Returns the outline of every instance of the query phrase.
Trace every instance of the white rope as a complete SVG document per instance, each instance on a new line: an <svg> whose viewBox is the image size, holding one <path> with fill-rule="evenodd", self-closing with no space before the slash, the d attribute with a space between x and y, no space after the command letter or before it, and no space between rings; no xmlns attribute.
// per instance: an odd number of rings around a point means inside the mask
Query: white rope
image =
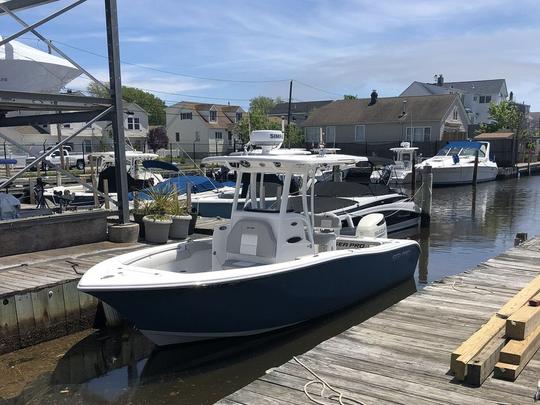
<svg viewBox="0 0 540 405"><path fill-rule="evenodd" d="M318 384L322 387L318 395L320 398L329 400L331 402L335 402L341 405L365 405L363 402L346 396L340 391L333 387L310 368L302 362L295 356L292 356L294 360L316 378L316 380L312 380L304 385L303 390L308 399L317 404L322 405L328 405L328 402L323 402L313 396L307 389L312 385ZM325 397L325 390L327 389L334 393L332 393Z"/></svg>
<svg viewBox="0 0 540 405"><path fill-rule="evenodd" d="M421 185L412 196L396 204L404 204L414 200L414 199L419 192L420 192L424 185L424 183L421 184ZM399 208L388 215L385 215L385 218L391 217L401 211L400 210Z"/></svg>

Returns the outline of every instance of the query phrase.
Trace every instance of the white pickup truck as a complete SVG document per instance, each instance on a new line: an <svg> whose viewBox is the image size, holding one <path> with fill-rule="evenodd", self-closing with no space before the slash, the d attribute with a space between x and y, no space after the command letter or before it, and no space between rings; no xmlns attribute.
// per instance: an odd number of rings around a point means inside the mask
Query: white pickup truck
<svg viewBox="0 0 540 405"><path fill-rule="evenodd" d="M76 168L80 170L83 170L88 160L83 154L75 154L69 149L63 148L64 158L64 164L70 168ZM60 165L60 151L56 150L50 155L45 158L46 165L47 163L50 168L51 164Z"/></svg>

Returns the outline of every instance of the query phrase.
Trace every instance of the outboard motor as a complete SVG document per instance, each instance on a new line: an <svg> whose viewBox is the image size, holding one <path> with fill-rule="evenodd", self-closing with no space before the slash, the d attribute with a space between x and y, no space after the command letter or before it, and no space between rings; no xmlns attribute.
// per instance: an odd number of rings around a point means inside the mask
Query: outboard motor
<svg viewBox="0 0 540 405"><path fill-rule="evenodd" d="M356 237L364 237L383 238L387 238L387 231L386 222L383 214L377 213L369 214L363 217L358 224L356 228Z"/></svg>

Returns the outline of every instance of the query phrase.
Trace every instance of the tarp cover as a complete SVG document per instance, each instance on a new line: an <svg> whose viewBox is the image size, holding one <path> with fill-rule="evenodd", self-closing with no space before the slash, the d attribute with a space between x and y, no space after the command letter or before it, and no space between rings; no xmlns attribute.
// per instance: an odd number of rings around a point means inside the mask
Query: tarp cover
<svg viewBox="0 0 540 405"><path fill-rule="evenodd" d="M151 169L152 168L171 171L178 172L179 168L176 166L170 163L164 161L154 160L146 160L142 162L143 167L147 169Z"/></svg>
<svg viewBox="0 0 540 405"><path fill-rule="evenodd" d="M230 181L226 182L218 182L207 177L201 176L178 176L162 182L153 187L143 190L139 194L139 198L145 200L150 199L149 192L163 192L172 191L174 186L179 194L183 194L186 192L188 183L192 184L192 193L198 193L213 190L224 187L234 187L235 183ZM130 200L134 197L130 194Z"/></svg>
<svg viewBox="0 0 540 405"><path fill-rule="evenodd" d="M0 220L4 220L15 219L19 217L20 213L20 203L18 199L13 196L9 194L4 193L0 193Z"/></svg>

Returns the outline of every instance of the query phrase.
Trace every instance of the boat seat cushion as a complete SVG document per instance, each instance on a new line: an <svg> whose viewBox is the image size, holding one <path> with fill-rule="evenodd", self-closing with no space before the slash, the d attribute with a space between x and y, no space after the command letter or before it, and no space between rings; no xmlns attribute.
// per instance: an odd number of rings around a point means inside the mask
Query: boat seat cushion
<svg viewBox="0 0 540 405"><path fill-rule="evenodd" d="M271 258L276 257L276 247L277 243L272 228L268 223L260 221L245 219L241 219L233 227L230 232L227 239L227 253L246 255Z"/></svg>

